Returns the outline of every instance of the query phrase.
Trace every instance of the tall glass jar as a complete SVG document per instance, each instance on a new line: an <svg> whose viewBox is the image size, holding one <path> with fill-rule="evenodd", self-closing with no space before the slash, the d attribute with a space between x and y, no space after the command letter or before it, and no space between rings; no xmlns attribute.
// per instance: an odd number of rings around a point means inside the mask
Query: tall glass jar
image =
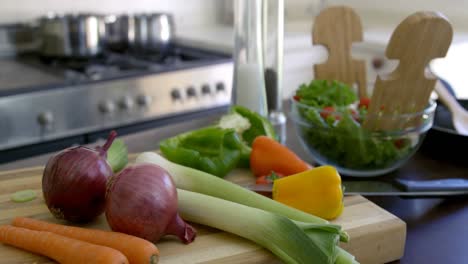
<svg viewBox="0 0 468 264"><path fill-rule="evenodd" d="M262 25L262 0L234 0L234 75L233 86L235 91L233 95L234 103L248 108L266 117L268 115L263 62Z"/></svg>
<svg viewBox="0 0 468 264"><path fill-rule="evenodd" d="M263 0L262 21L262 28L263 54L265 86L267 98L268 113L268 117L275 129L279 137L280 142L284 143L286 139L286 117L283 111L282 99L283 53L284 25L284 0Z"/></svg>

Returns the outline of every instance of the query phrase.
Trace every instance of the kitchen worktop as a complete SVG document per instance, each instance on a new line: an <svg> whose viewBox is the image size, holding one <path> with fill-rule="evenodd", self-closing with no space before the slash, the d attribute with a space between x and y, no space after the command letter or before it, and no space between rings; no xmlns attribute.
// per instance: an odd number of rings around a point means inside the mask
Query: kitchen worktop
<svg viewBox="0 0 468 264"><path fill-rule="evenodd" d="M406 234L406 224L395 216L361 196L357 195L344 197L343 202L345 207L341 215L331 222L340 225L352 239L346 243L340 243L343 249L354 255L362 264L375 264L400 259L403 254ZM161 253L158 264L174 264L191 263L206 264L221 263L264 264L281 263L277 257L267 250L263 249L257 244L230 233L224 232L218 229L191 222L195 228L197 233L195 241L187 245L176 240L171 236L164 237L155 243ZM42 197L38 197L32 201L15 205L7 199L0 199L0 225L10 223L14 217L23 216L44 220L43 221L64 223L51 215ZM0 197L8 197L17 191L26 188L40 192L42 167L32 167L23 169L0 172ZM0 243L0 264L17 264L21 263L52 264L49 259L4 245ZM251 184L254 180L254 176L246 169L237 169L229 173L224 179L239 184ZM79 226L88 228L106 230L110 229L105 216L101 215L95 220ZM129 158L131 162L138 156L132 153Z"/></svg>
<svg viewBox="0 0 468 264"><path fill-rule="evenodd" d="M407 239L404 257L398 263L461 263L468 258L468 237L468 199L465 197L445 199L404 199L396 197L377 198L371 197L366 197L397 216L407 223ZM383 177L398 177L418 179L425 178L456 177L467 177L468 168L467 166L434 159L420 151L403 167L399 170ZM159 140L183 131L210 124L220 116L216 114L186 122L121 137L128 145L130 152L138 152L155 149ZM0 170L20 168L37 165L44 165L50 154L2 165L0 165ZM287 145L293 149L301 157L309 162L313 162L302 148L296 136L293 126L287 125Z"/></svg>

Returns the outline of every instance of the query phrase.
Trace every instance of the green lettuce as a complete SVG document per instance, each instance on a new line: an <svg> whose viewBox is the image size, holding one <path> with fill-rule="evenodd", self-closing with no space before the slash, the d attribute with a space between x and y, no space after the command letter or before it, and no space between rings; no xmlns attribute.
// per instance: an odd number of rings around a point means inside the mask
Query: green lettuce
<svg viewBox="0 0 468 264"><path fill-rule="evenodd" d="M303 105L297 105L297 111L302 122L307 124L298 126L299 133L309 149L321 162L349 169L362 170L371 170L390 166L408 154L412 149L410 138L396 136L379 132L377 137L370 131L364 129L361 125L365 118L365 109L360 109L359 123L353 115L348 106L357 101L357 97L350 87L343 83L315 80L308 84L301 85L296 94L296 99ZM320 112L323 108L331 106L337 108L333 114L325 117L321 116Z"/></svg>

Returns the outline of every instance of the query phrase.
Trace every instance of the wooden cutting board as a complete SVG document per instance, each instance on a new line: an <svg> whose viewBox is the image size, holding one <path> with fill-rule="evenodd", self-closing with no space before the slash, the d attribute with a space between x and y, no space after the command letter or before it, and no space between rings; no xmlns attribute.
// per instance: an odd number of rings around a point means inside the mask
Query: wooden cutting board
<svg viewBox="0 0 468 264"><path fill-rule="evenodd" d="M406 226L403 221L361 196L348 196L344 198L345 206L343 214L333 222L342 225L351 237L351 241L341 245L358 259L361 263L384 263L399 259L403 256L406 234ZM268 251L249 241L240 237L208 227L198 225L194 225L197 229L198 235L194 243L185 245L170 237L165 238L157 244L161 253L160 264L225 263L281 263L275 256ZM41 182L43 167L35 167L25 169L0 172L0 224L8 224L15 216L26 216L53 222L64 223L55 220L48 210L42 197ZM8 246L0 244L0 264L34 264L55 263L49 259ZM38 193L38 198L32 201L24 203L15 203L10 201L10 194L23 189L35 189ZM252 176L245 171L235 171L226 178L235 182L245 183L253 180ZM104 216L101 216L98 220L85 226L92 228L109 229Z"/></svg>

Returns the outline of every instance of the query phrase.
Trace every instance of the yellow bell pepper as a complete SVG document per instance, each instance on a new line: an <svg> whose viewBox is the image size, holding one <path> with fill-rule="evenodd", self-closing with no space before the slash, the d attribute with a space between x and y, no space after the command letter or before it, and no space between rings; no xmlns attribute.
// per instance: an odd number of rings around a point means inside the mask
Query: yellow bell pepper
<svg viewBox="0 0 468 264"><path fill-rule="evenodd" d="M275 180L273 184L273 192L272 196L274 200L295 208L322 218L330 220L339 216L343 210L343 192L341 184L341 177L335 168L331 166L321 166L309 170L286 177Z"/></svg>

